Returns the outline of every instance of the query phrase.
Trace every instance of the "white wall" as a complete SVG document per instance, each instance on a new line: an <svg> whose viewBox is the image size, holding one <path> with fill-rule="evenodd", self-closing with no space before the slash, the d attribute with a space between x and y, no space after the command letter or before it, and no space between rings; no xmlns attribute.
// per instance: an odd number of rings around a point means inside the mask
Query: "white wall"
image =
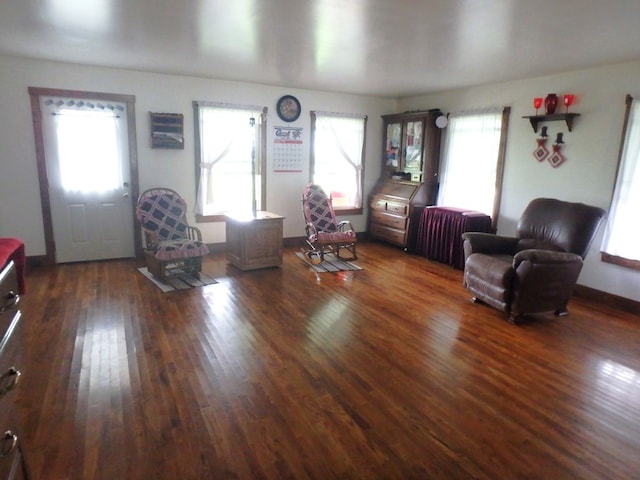
<svg viewBox="0 0 640 480"><path fill-rule="evenodd" d="M148 73L32 60L0 56L0 110L4 120L0 135L0 236L15 236L25 241L28 256L45 255L45 247L28 87L31 86L135 95L140 191L153 186L168 186L180 192L192 207L195 202L195 169L192 100L205 100L268 106L267 195L267 209L285 216L284 237L304 236L304 224L301 211L301 193L309 177L308 165L310 130L309 110L335 111L368 115L365 174L365 193L369 192L380 174L382 114L396 112L396 101L391 99L281 88L263 85ZM303 110L299 120L289 125L304 128L304 171L300 173L274 173L272 164L273 126L283 125L275 113L275 103L282 94L293 94L300 100ZM150 143L149 111L158 112L183 113L185 117L185 150L152 149ZM207 223L199 225L207 243L224 242L224 223ZM366 210L364 214L349 217L357 231L366 231Z"/></svg>
<svg viewBox="0 0 640 480"><path fill-rule="evenodd" d="M529 201L536 197L550 197L596 205L608 210L614 184L625 105L625 94L640 95L640 62L634 62L521 81L490 85L402 99L398 102L400 111L422 107L439 108L446 112L493 106L511 106L511 111L500 215L498 221L498 233L513 234L517 220ZM545 161L540 163L531 155L537 145L536 136L528 120L521 117L536 114L531 102L535 96L545 97L549 93L575 93L578 100L569 110L580 114L570 134L564 122L548 122L549 147L559 131L563 132L565 144L562 151L566 158L566 162L554 169ZM601 262L599 253L603 231L602 227L587 257L579 282L583 285L624 297L640 301L640 272ZM557 112L564 111L564 105L559 105Z"/></svg>
<svg viewBox="0 0 640 480"><path fill-rule="evenodd" d="M0 110L4 119L0 135L0 236L17 236L25 241L28 255L44 255L45 248L29 99L27 86L97 91L135 95L140 189L164 184L183 193L191 206L195 201L192 100L206 100L266 105L269 109L268 129L281 124L274 111L276 99L285 94L295 94L301 102L304 111L294 126L303 126L305 138L305 171L293 174L272 173L272 142L268 143L267 209L285 216L285 238L304 235L300 206L301 192L308 178L309 109L368 114L365 181L365 195L370 191L380 172L381 115L406 110L441 108L444 112L491 106L511 106L511 111L501 212L498 221L499 233L511 234L524 207L534 197L547 196L593 204L608 209L615 173L626 94L639 95L640 61L553 76L414 97L399 100L291 89L261 85L48 62L0 56ZM532 98L550 93L576 93L577 101L571 110L580 113L570 134L561 122L548 123L550 134L564 131L566 163L555 169L532 158L536 137L528 121L520 117L533 114ZM580 284L640 302L640 272L600 262L599 250L602 235L601 229L581 273ZM148 111L184 113L186 146L184 151L150 149ZM211 243L224 242L224 226L220 224L200 224L206 241ZM350 218L358 232L366 229L366 213Z"/></svg>

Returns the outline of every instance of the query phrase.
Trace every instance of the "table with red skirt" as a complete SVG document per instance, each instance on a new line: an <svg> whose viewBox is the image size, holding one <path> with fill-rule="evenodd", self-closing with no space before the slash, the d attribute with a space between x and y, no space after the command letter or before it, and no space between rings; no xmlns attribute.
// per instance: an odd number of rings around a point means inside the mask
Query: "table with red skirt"
<svg viewBox="0 0 640 480"><path fill-rule="evenodd" d="M416 253L426 257L449 265L458 269L464 269L464 256L462 234L466 232L491 232L492 226L490 216L480 212L466 209L451 207L430 206L425 208L421 215L418 227L416 243Z"/></svg>
<svg viewBox="0 0 640 480"><path fill-rule="evenodd" d="M24 294L26 290L25 274L26 262L25 246L23 242L16 238L2 237L0 240L0 271L11 259L14 262L17 276L19 291L20 294Z"/></svg>

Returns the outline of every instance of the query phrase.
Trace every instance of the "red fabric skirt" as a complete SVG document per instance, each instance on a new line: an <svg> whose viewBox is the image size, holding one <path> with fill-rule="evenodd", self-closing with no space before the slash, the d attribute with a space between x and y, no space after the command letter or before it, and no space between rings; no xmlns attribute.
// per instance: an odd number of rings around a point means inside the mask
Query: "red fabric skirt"
<svg viewBox="0 0 640 480"><path fill-rule="evenodd" d="M26 284L25 277L26 259L24 243L18 239L14 238L4 238L0 238L0 268L2 268L11 260L13 260L16 268L17 277L20 295L26 293Z"/></svg>

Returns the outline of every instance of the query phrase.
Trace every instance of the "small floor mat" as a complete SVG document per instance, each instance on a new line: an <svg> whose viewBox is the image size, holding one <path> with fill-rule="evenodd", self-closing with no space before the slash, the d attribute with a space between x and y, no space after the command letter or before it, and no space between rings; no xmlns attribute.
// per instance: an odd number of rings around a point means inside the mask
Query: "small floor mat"
<svg viewBox="0 0 640 480"><path fill-rule="evenodd" d="M165 280L160 279L156 277L148 271L147 267L142 267L137 270L165 293L174 290L181 290L219 283L216 280L200 272L197 276L191 275L182 275L171 277Z"/></svg>
<svg viewBox="0 0 640 480"><path fill-rule="evenodd" d="M320 273L346 271L356 271L363 270L363 268L351 262L338 259L334 254L325 254L323 262L317 265L312 264L308 259L308 257L302 252L296 252L296 256L302 260L316 271Z"/></svg>

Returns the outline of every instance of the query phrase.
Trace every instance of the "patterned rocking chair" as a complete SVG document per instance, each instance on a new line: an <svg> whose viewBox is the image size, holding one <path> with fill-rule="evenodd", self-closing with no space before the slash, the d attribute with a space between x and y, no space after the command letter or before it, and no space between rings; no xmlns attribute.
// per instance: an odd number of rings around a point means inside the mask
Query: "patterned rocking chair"
<svg viewBox="0 0 640 480"><path fill-rule="evenodd" d="M203 242L200 230L187 224L186 215L187 205L184 199L175 191L167 188L152 188L143 192L138 199L136 210L136 215L141 224L145 239L145 259L149 272L159 278L164 279L174 275L187 274L195 275L201 271L202 257L210 252L208 248Z"/></svg>
<svg viewBox="0 0 640 480"><path fill-rule="evenodd" d="M325 253L333 253L341 260L357 260L356 247L357 240L356 233L349 221L337 222L330 197L326 195L320 186L310 183L304 189L302 201L304 218L306 223L305 227L307 237L306 242L310 249L305 252L312 263L322 263ZM347 258L340 255L344 250L349 251Z"/></svg>

